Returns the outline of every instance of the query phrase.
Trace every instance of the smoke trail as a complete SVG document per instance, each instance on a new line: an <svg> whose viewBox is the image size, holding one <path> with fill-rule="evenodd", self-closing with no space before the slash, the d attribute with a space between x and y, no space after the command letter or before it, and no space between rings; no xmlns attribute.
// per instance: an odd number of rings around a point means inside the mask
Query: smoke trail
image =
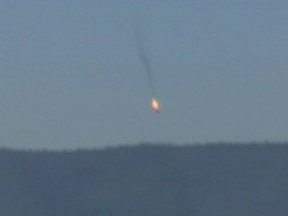
<svg viewBox="0 0 288 216"><path fill-rule="evenodd" d="M135 36L139 52L139 56L141 60L146 71L150 89L152 96L155 96L155 91L152 74L152 70L150 64L149 59L146 52L145 52L143 40L141 36L142 35L141 32L138 17L136 13L133 13L134 16L132 18L134 26L134 28Z"/></svg>

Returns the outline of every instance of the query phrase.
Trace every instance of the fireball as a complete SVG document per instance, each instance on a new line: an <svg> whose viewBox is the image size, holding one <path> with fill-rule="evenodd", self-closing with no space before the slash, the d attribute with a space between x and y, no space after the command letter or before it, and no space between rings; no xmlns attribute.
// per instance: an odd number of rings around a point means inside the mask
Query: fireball
<svg viewBox="0 0 288 216"><path fill-rule="evenodd" d="M152 109L158 113L160 112L160 105L158 101L154 98L152 98L151 105Z"/></svg>

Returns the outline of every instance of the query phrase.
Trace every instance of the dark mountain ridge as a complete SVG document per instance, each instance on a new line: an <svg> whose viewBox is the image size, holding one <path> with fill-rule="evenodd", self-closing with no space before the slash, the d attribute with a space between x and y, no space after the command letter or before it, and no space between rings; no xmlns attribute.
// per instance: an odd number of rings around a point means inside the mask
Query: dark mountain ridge
<svg viewBox="0 0 288 216"><path fill-rule="evenodd" d="M146 145L112 148L101 150L83 150L58 152L40 151L20 151L4 149L0 150L0 215L7 216L47 216L53 215L70 216L90 216L95 215L114 216L162 216L189 215L206 216L210 215L217 216L251 216L278 216L287 215L288 209L288 174L287 170L288 160L288 146L286 142L279 144L256 144L236 145L230 144L192 145L182 146Z"/></svg>

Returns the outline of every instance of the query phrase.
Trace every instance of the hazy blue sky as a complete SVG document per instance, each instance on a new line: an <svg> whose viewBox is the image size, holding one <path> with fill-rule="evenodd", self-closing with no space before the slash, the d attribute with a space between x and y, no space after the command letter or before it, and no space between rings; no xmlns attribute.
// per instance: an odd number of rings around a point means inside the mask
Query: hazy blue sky
<svg viewBox="0 0 288 216"><path fill-rule="evenodd" d="M5 146L23 148L50 148L101 147L110 145L139 143L143 141L156 142L188 143L218 141L277 141L288 140L288 1L282 0L124 0L0 0L0 145ZM141 62L133 28L133 14L135 10L138 15L142 36L151 64L157 95L162 105L162 111L159 116L150 109L150 95L146 72Z"/></svg>

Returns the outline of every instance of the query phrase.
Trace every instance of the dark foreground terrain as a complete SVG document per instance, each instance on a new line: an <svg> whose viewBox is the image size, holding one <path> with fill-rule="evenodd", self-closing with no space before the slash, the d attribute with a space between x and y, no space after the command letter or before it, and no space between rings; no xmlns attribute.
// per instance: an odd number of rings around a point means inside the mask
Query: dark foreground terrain
<svg viewBox="0 0 288 216"><path fill-rule="evenodd" d="M42 151L36 152L24 151L0 150L0 216L7 216L195 216L288 216L288 144L229 145L219 144L196 146L184 146L180 147L144 145L103 150L60 152L52 152Z"/></svg>

